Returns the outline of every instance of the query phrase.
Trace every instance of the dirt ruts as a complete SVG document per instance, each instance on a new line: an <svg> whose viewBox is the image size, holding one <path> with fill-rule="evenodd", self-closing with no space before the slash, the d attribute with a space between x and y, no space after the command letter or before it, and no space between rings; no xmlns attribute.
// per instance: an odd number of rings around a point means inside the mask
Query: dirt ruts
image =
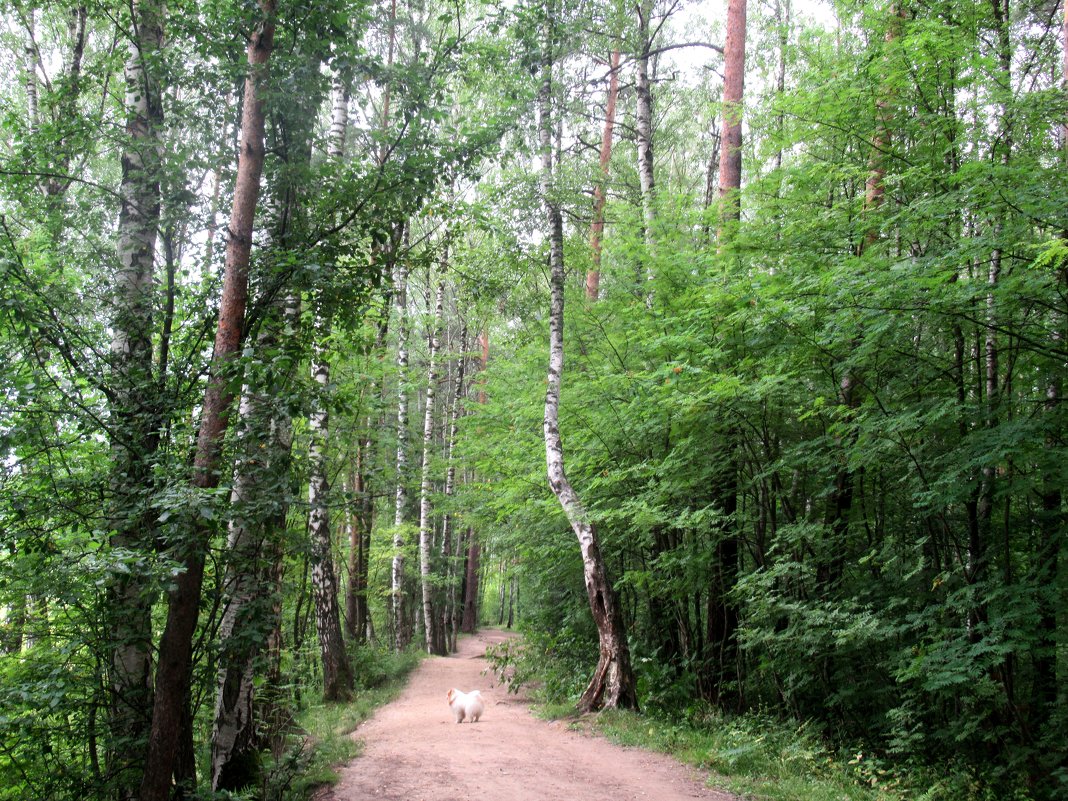
<svg viewBox="0 0 1068 801"><path fill-rule="evenodd" d="M339 783L316 794L316 801L466 801L628 801L632 799L675 801L694 798L736 801L734 796L705 787L695 770L663 755L614 745L604 739L569 730L567 721L545 722L530 715L526 697L513 695L497 684L484 656L486 647L511 636L505 632L489 630L461 639L457 655L427 658L414 672L401 695L360 726L352 736L365 742L364 753L341 769ZM449 688L482 691L486 706L481 722L454 724L445 696Z"/></svg>

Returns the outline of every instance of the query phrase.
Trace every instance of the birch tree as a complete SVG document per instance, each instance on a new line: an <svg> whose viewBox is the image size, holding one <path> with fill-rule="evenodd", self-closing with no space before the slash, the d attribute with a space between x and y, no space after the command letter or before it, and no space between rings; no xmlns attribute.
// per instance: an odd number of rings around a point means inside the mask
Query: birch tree
<svg viewBox="0 0 1068 801"><path fill-rule="evenodd" d="M394 285L394 292L397 323L397 346L396 365L397 369L396 454L396 482L394 500L393 552L391 570L391 605L394 645L397 650L402 650L409 644L404 621L404 552L405 540L403 527L405 522L407 498L406 476L407 468L407 440L408 418L407 375L408 362L407 339L408 334L407 313L407 265L402 261L397 264L397 273Z"/></svg>
<svg viewBox="0 0 1068 801"><path fill-rule="evenodd" d="M218 486L220 452L232 396L231 384L234 359L241 346L254 222L264 161L264 102L261 95L273 46L276 8L273 0L262 0L259 7L262 20L249 39L247 54L248 69L242 110L241 145L226 253L226 268L210 378L205 393L194 461L193 488L208 492ZM160 643L151 729L139 801L168 801L172 779L177 756L176 737L182 729L182 716L190 686L193 637L197 622L207 546L211 531L207 520L194 521L188 541L181 546L180 557L183 568L169 594L167 622Z"/></svg>
<svg viewBox="0 0 1068 801"><path fill-rule="evenodd" d="M310 542L311 574L324 683L324 699L329 701L344 700L351 696L354 681L344 646L338 597L338 586L332 555L332 535L330 523L327 443L330 438L328 400L330 389L330 369L328 345L330 339L332 307L321 292L316 305L311 366L312 379L316 386L313 409L309 418L310 443L309 448L310 465L308 530ZM337 163L344 157L347 131L348 91L346 81L340 79L335 83L331 133L328 156Z"/></svg>
<svg viewBox="0 0 1068 801"><path fill-rule="evenodd" d="M540 192L549 244L550 285L551 291L549 365L544 411L543 430L549 484L579 541L587 593L599 640L599 659L593 675L578 704L580 710L586 712L605 707L637 707L636 688L622 614L615 591L609 580L594 526L583 503L566 476L562 440L559 428L559 409L564 356L564 303L563 222L555 187L552 116L555 18L551 0L545 10L541 87L538 99L538 115L541 167Z"/></svg>
<svg viewBox="0 0 1068 801"><path fill-rule="evenodd" d="M429 346L424 421L420 492L419 545L420 561L421 592L426 643L428 653L438 653L433 602L431 553L432 525L430 518L431 508L431 482L430 467L433 438L438 376L436 359L439 346L440 329L443 310L446 285L444 271L447 261L447 238L443 244L442 273L438 281L434 313L429 334Z"/></svg>
<svg viewBox="0 0 1068 801"><path fill-rule="evenodd" d="M109 595L114 606L111 665L112 682L111 727L116 748L110 768L119 778L119 797L131 798L139 780L141 747L148 737L148 723L152 702L152 657L151 592L147 577L138 572L136 555L153 549L153 516L145 499L151 482L151 466L159 441L160 414L153 389L158 381L153 361L154 263L161 208L160 179L162 164L162 87L159 63L162 54L164 6L154 0L141 0L132 4L132 30L124 71L127 139L122 157L121 202L117 235L118 267L115 278L111 350L112 380L113 533L110 540L113 551L136 567L116 574ZM36 116L36 88L31 96L31 116ZM28 83L36 87L36 77L31 73ZM29 67L36 69L35 51Z"/></svg>

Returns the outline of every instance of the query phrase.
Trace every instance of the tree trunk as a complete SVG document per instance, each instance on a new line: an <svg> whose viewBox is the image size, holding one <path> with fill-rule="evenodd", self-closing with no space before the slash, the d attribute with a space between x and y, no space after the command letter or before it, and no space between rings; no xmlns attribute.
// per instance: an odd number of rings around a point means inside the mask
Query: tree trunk
<svg viewBox="0 0 1068 801"><path fill-rule="evenodd" d="M459 620L456 613L457 599L457 567L460 538L456 538L456 548L453 544L453 518L451 512L447 511L443 518L442 535L442 552L446 566L446 585L445 608L442 617L448 652L454 651ZM450 413L450 427L446 445L447 449L447 467L444 493L447 508L454 494L456 470L454 458L454 450L458 432L458 422L461 401L463 397L467 342L467 327L465 322L461 327L459 341L459 357L457 361L455 384Z"/></svg>
<svg viewBox="0 0 1068 801"><path fill-rule="evenodd" d="M258 743L254 703L257 676L264 674L260 664L262 644L269 642L278 623L271 596L277 592L276 580L282 549L281 535L288 505L287 493L278 491L288 480L291 456L292 429L287 410L270 406L274 389L291 379L289 375L260 375L250 375L242 394L239 410L239 458L235 465L231 503L233 513L228 532L228 559L224 588L227 597L218 633L220 645L216 700L211 741L211 789L236 791L253 783L258 774ZM259 352L269 352L294 334L299 321L298 301L292 296L269 311L256 345Z"/></svg>
<svg viewBox="0 0 1068 801"><path fill-rule="evenodd" d="M651 252L654 242L654 227L656 212L653 143L653 120L652 99L649 75L649 64L652 41L650 29L650 19L653 9L653 0L640 0L636 7L638 18L638 39L641 50L637 58L636 95L636 125L638 170L641 193L645 244Z"/></svg>
<svg viewBox="0 0 1068 801"><path fill-rule="evenodd" d="M344 645L338 596L338 584L332 556L332 533L330 519L327 445L330 441L329 409L330 366L327 349L331 329L332 303L321 295L316 310L311 365L312 378L317 386L309 419L309 460L310 464L308 532L310 543L311 573L316 622L323 674L323 694L326 701L347 701L352 695L354 682ZM343 158L347 126L348 94L344 79L336 82L331 133L328 151L331 159L339 161Z"/></svg>
<svg viewBox="0 0 1068 801"><path fill-rule="evenodd" d="M219 483L219 458L231 401L232 363L241 346L248 289L248 274L254 218L258 201L264 158L264 108L258 87L263 83L273 45L275 0L262 0L260 7L264 20L250 39L247 52L249 68L242 112L242 139L227 246L226 268L211 370L205 394L194 462L193 488L201 492L213 490ZM205 557L212 531L209 520L197 519L188 541L180 545L177 555L184 567L170 592L166 626L161 639L151 729L139 801L168 801L177 751L175 738L181 727L182 708L191 683L192 643L197 623Z"/></svg>
<svg viewBox="0 0 1068 801"><path fill-rule="evenodd" d="M161 89L155 67L162 46L164 11L162 5L148 0L132 5L135 31L124 68L127 146L122 155L121 202L117 235L118 268L115 278L111 349L112 367L112 549L121 556L155 551L154 522L156 515L150 507L151 465L159 444L159 414L154 389L161 381L154 376L153 345L154 262L161 209L160 193L162 110ZM112 700L110 714L111 738L116 747L109 755L109 772L117 777L118 798L133 799L139 783L152 706L152 599L148 580L133 563L129 571L116 571L108 595L112 612L111 651ZM31 73L28 83L34 87L32 115L36 121L36 79Z"/></svg>
<svg viewBox="0 0 1068 801"><path fill-rule="evenodd" d="M724 51L724 76L722 132L719 171L720 227L717 237L722 245L728 235L726 229L740 219L740 192L742 168L742 118L745 68L747 0L728 0L726 41Z"/></svg>
<svg viewBox="0 0 1068 801"><path fill-rule="evenodd" d="M600 652L597 667L579 702L579 709L585 712L605 707L637 707L636 688L622 616L615 591L609 581L595 530L580 499L566 477L562 443L559 427L559 406L564 354L563 330L565 277L564 273L562 216L554 194L552 123L551 117L554 22L551 4L547 11L542 82L539 98L540 153L542 162L541 191L550 246L551 289L549 366L543 426L549 483L578 539L583 562L585 582L592 614L598 631Z"/></svg>
<svg viewBox="0 0 1068 801"><path fill-rule="evenodd" d="M468 544L466 557L465 576L463 590L463 612L461 626L461 631L472 634L476 630L479 618L478 610L480 565L480 549L478 540L472 528L468 526L467 535Z"/></svg>
<svg viewBox="0 0 1068 801"><path fill-rule="evenodd" d="M408 639L403 618L404 600L403 594L405 537L403 530L407 497L406 481L408 412L407 381L408 356L407 349L407 313L406 309L407 269L406 264L400 263L397 267L395 293L398 328L397 363L397 437L395 507L391 580L391 594L395 649L401 651L408 645Z"/></svg>
<svg viewBox="0 0 1068 801"><path fill-rule="evenodd" d="M314 380L318 386L318 400L309 419L310 438L309 455L311 470L309 485L309 529L311 574L316 623L323 674L323 696L325 701L343 701L351 698L354 682L344 645L338 600L338 586L332 556L332 537L330 524L328 470L326 446L329 439L329 414L326 403L329 381L329 368L325 344L327 340L328 312L320 310L318 322L322 325L313 347L312 368Z"/></svg>
<svg viewBox="0 0 1068 801"><path fill-rule="evenodd" d="M604 210L606 199L606 187L612 150L615 115L618 92L618 76L620 57L620 50L612 50L610 80L606 103L605 122L600 153L600 181L596 183L594 190L594 204L590 238L591 242L592 265L587 274L586 283L586 295L589 300L596 301L599 295L600 268L601 262L601 238L604 227Z"/></svg>
<svg viewBox="0 0 1068 801"><path fill-rule="evenodd" d="M431 582L431 542L432 532L430 518L431 507L430 500L430 461L433 436L436 393L436 386L439 380L436 358L439 345L439 332L443 311L445 288L445 279L441 276L437 288L435 310L429 341L428 368L423 435L423 447L421 471L419 538L421 590L426 647L429 653L443 655L435 648L435 616L433 608L433 596ZM447 259L447 253L443 253L442 260L443 272ZM448 248L446 242L442 248Z"/></svg>

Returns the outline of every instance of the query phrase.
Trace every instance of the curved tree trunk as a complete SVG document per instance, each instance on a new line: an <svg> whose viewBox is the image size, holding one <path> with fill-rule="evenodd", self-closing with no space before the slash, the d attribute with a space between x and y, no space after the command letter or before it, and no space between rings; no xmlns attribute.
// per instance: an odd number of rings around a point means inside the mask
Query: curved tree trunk
<svg viewBox="0 0 1068 801"><path fill-rule="evenodd" d="M278 491L287 481L291 458L292 426L285 408L271 408L272 388L288 380L288 375L253 375L243 389L239 410L239 457L235 465L231 503L233 513L228 532L228 561L223 588L227 598L219 628L220 651L215 709L211 740L211 785L213 790L237 790L249 785L258 774L258 740L254 704L257 675L262 674L262 643L268 643L277 625L277 577L281 555L281 538L288 502L287 495ZM299 321L299 303L292 295L269 311L256 345L261 352L278 347L284 337L291 337Z"/></svg>
<svg viewBox="0 0 1068 801"><path fill-rule="evenodd" d="M565 476L563 448L559 428L559 405L563 365L564 281L562 216L554 195L552 128L551 114L553 17L549 8L547 17L542 85L539 97L540 154L542 162L541 189L550 245L551 290L549 367L543 426L549 484L561 505L579 541L584 569L584 577L591 610L598 631L600 652L597 667L579 702L579 710L590 711L605 707L637 707L636 688L621 610L600 552L596 532L580 499Z"/></svg>

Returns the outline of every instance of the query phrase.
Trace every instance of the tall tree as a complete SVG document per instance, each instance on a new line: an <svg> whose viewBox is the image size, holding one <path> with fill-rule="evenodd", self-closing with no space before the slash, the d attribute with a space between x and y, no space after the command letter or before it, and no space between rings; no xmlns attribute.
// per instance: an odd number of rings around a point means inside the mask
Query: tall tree
<svg viewBox="0 0 1068 801"><path fill-rule="evenodd" d="M559 422L560 395L564 357L564 302L565 280L563 257L563 221L555 186L552 113L555 25L553 2L549 1L545 10L541 87L538 100L541 168L540 190L549 242L550 284L551 289L549 367L544 410L543 430L549 483L579 541L587 593L599 640L599 659L591 679L579 702L582 711L619 707L637 707L636 687L621 610L615 590L609 580L594 526L585 507L566 476Z"/></svg>
<svg viewBox="0 0 1068 801"><path fill-rule="evenodd" d="M163 117L160 66L162 54L164 6L155 0L139 0L131 5L132 25L124 71L127 138L122 156L121 203L117 233L118 268L115 275L112 350L112 526L111 546L118 557L133 566L117 573L109 593L113 612L111 671L112 678L111 731L115 749L110 770L117 778L119 798L131 798L140 780L140 753L147 739L152 697L152 640L150 580L136 566L145 563L136 556L155 550L153 515L148 499L154 455L158 447L161 418L154 389L163 378L156 376L153 355L154 262L161 209L160 186L163 151L162 140ZM36 114L36 94L33 90L31 116Z"/></svg>
<svg viewBox="0 0 1068 801"><path fill-rule="evenodd" d="M637 158L641 197L644 237L647 248L653 248L655 233L656 205L653 145L653 103L649 71L652 46L655 33L651 26L651 18L653 11L653 0L641 0L635 6L638 17L638 37L639 51L636 63L636 112L635 123L637 142Z"/></svg>
<svg viewBox="0 0 1068 801"><path fill-rule="evenodd" d="M396 650L402 650L408 645L409 637L404 619L404 553L405 539L403 527L405 522L407 501L407 452L408 418L407 374L408 364L407 335L407 286L408 280L407 265L402 261L398 263L394 287L398 336L396 362L397 367L396 458L396 475L392 564L391 573L391 608L394 643Z"/></svg>
<svg viewBox="0 0 1068 801"><path fill-rule="evenodd" d="M324 698L329 701L346 700L351 696L354 681L344 645L338 596L338 585L332 554L332 534L330 522L328 463L327 445L330 440L329 394L330 388L330 365L327 347L331 332L333 307L325 291L320 291L315 308L314 335L311 364L312 379L316 385L313 408L309 420L310 441L309 450L310 465L308 526L313 594L324 681ZM347 132L348 92L347 81L340 77L336 82L328 156L337 163L344 157Z"/></svg>
<svg viewBox="0 0 1068 801"><path fill-rule="evenodd" d="M248 67L242 108L241 143L226 253L226 267L210 376L205 393L194 461L193 488L202 491L212 490L218 485L220 453L232 398L233 364L242 344L253 228L264 161L264 134L265 120L263 92L274 39L276 6L273 0L262 0L259 5L261 20L250 37L247 52ZM210 521L198 517L177 555L184 568L168 595L168 619L160 643L151 728L139 801L168 801L178 749L175 738L182 729L182 718L190 688L193 637L197 623L206 552L212 532Z"/></svg>
<svg viewBox="0 0 1068 801"><path fill-rule="evenodd" d="M596 300L599 294L600 272L602 249L601 239L604 227L604 211L606 200L607 182L611 157L618 90L618 77L620 61L620 50L614 49L611 54L610 65L609 86L606 99L605 118L599 161L600 176L594 187L594 203L590 237L592 263L586 277L586 295L589 300Z"/></svg>
<svg viewBox="0 0 1068 801"><path fill-rule="evenodd" d="M447 234L442 245L441 269L442 273L438 281L434 313L429 334L429 345L423 435L423 444L420 489L419 545L420 561L421 595L425 633L425 645L428 652L444 654L439 647L441 638L435 636L435 623L437 619L433 607L433 596L431 554L432 522L430 518L431 508L431 462L437 389L439 378L437 370L437 356L446 285L444 273L448 257Z"/></svg>

